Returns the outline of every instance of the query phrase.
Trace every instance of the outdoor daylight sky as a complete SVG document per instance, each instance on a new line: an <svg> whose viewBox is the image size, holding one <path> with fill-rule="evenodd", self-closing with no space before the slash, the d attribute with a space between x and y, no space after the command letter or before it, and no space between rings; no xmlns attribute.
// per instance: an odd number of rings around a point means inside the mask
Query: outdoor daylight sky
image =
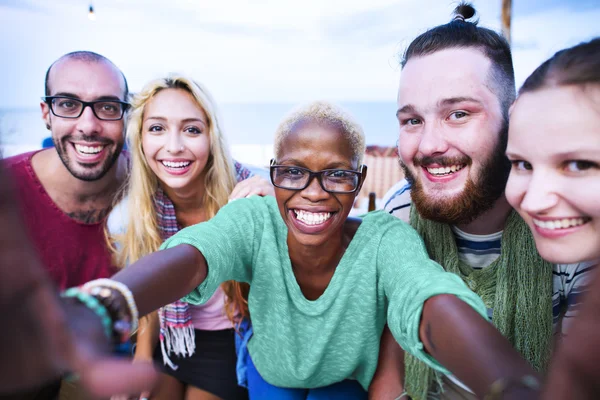
<svg viewBox="0 0 600 400"><path fill-rule="evenodd" d="M47 67L62 54L76 50L91 50L107 56L123 70L134 92L149 80L172 71L183 72L206 84L219 102L246 103L302 102L317 99L340 101L394 101L399 77L398 54L414 37L428 28L448 21L457 2L446 0L253 0L169 0L0 0L0 52L2 59L0 66L0 108L37 107L43 92L43 79ZM513 0L513 52L518 86L537 65L557 50L600 35L600 0ZM501 0L480 0L472 2L478 10L480 25L500 30ZM88 19L88 8L91 2L95 10L95 22Z"/></svg>

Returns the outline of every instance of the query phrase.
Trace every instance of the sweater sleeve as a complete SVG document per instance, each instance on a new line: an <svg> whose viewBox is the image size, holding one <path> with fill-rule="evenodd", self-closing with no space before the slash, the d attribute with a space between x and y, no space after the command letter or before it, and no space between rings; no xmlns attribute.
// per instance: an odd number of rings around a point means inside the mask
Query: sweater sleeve
<svg viewBox="0 0 600 400"><path fill-rule="evenodd" d="M230 280L250 283L252 278L252 268L255 248L255 244L260 238L261 219L264 215L261 211L262 197L255 196L250 198L236 200L225 206L210 220L183 229L165 241L161 247L161 250L184 244L192 245L200 251L206 260L208 268L206 280L182 300L194 305L203 304L210 298L221 283Z"/></svg>
<svg viewBox="0 0 600 400"><path fill-rule="evenodd" d="M377 263L380 270L381 279L388 302L388 325L393 335L402 348L438 371L448 374L447 370L425 351L423 344L419 337L419 329L423 307L426 300L434 296L442 294L453 294L469 305L487 320L487 311L481 299L467 287L465 283L457 275L444 271L441 266L429 258L422 240L416 231L407 224L398 221L392 224L380 242Z"/></svg>

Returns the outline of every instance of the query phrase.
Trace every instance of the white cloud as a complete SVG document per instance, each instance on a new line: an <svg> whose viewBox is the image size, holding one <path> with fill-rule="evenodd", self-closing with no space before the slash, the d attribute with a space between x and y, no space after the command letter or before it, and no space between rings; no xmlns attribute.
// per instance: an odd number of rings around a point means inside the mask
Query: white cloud
<svg viewBox="0 0 600 400"><path fill-rule="evenodd" d="M295 102L318 98L345 101L394 100L399 71L396 60L397 53L414 37L429 27L448 21L454 4L432 0L360 0L252 1L230 0L213 1L187 0L94 0L97 20L92 22L87 19L87 3L80 0L0 0L0 53L5 61L0 68L5 79L0 81L0 107L36 105L42 92L44 72L54 59L69 51L87 49L106 55L124 70L133 90L139 90L148 80L172 71L184 72L205 83L220 102ZM515 63L518 83L556 49L599 34L600 8L577 12L565 1L563 7L530 11L525 15L514 14ZM499 28L500 1L475 1L481 16L480 24L495 29Z"/></svg>

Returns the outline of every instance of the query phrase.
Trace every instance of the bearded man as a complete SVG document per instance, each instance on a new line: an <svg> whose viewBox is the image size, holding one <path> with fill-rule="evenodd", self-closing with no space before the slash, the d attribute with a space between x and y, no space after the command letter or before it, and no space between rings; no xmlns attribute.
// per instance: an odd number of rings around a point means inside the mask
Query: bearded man
<svg viewBox="0 0 600 400"><path fill-rule="evenodd" d="M539 257L529 228L507 202L504 191L511 166L504 154L507 142L509 109L515 98L514 74L510 48L505 39L495 32L468 21L476 12L469 4L456 7L454 19L449 23L432 28L415 39L404 53L398 96L397 116L400 128L398 144L400 164L407 178L394 186L384 198L385 210L410 223L423 237L431 257L447 270L460 276L484 301L491 321L535 369L543 373L547 366L553 342L553 332L564 333L577 304L577 298L589 273L589 265L552 265ZM387 330L382 340L380 368L390 370L390 365L400 365L396 374L405 376L396 386L372 387L371 394L375 399L397 396L404 390L414 399L426 399L433 392L446 399L475 399L473 392L453 376L439 376L407 354L404 365L389 360L401 357ZM386 380L376 379L385 372L377 370L375 385Z"/></svg>

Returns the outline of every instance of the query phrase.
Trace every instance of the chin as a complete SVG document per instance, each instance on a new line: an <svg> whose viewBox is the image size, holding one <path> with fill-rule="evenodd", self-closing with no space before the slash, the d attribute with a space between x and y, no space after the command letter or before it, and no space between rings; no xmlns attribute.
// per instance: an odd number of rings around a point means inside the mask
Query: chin
<svg viewBox="0 0 600 400"><path fill-rule="evenodd" d="M577 246L569 245L558 245L555 243L546 243L540 244L536 243L536 246L541 257L547 261L554 264L574 264L600 258L600 245L592 246L589 247L581 244Z"/></svg>

